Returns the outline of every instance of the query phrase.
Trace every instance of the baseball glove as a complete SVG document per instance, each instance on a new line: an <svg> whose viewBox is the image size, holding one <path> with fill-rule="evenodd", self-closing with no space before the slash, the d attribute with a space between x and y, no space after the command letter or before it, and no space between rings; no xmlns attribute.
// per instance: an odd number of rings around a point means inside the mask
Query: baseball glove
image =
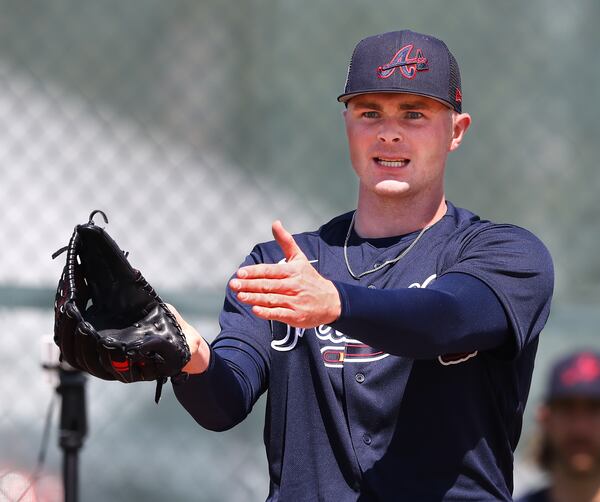
<svg viewBox="0 0 600 502"><path fill-rule="evenodd" d="M53 259L66 250L66 262L58 285L55 301L54 341L60 347L61 359L73 367L105 380L116 380L127 382L157 380L155 402L159 402L162 386L169 377L185 376L180 370L190 360L190 350L180 326L172 313L139 271L129 264L127 256L105 230L94 223L93 218L99 213L108 224L107 216L102 211L96 210L91 213L88 223L76 226L68 245L53 254Z"/></svg>

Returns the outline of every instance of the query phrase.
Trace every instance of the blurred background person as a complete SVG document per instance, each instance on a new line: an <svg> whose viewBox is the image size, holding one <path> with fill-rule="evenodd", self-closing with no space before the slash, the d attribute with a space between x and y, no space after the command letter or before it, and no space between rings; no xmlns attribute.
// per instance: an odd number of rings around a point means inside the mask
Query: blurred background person
<svg viewBox="0 0 600 502"><path fill-rule="evenodd" d="M537 416L541 434L541 441L536 455L539 466L548 473L548 482L545 487L532 492L519 499L518 502L584 502L600 501L600 352L593 351L579 351L557 361L551 369L545 401L540 407Z"/></svg>

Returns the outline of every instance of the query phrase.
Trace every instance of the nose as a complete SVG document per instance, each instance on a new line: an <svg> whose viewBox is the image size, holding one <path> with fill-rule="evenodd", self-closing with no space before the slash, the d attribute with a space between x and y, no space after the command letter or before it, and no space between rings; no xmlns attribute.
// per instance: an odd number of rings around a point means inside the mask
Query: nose
<svg viewBox="0 0 600 502"><path fill-rule="evenodd" d="M382 122L377 134L378 140L383 143L398 143L402 141L402 135L400 127L396 121L387 120Z"/></svg>

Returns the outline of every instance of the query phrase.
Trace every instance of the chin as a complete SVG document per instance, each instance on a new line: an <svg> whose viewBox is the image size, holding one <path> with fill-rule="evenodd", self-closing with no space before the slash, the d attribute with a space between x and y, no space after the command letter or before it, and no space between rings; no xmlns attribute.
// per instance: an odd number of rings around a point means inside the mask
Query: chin
<svg viewBox="0 0 600 502"><path fill-rule="evenodd" d="M598 471L600 466L598 460L595 456L588 453L577 453L573 454L568 457L568 464L573 475L587 475L588 473Z"/></svg>
<svg viewBox="0 0 600 502"><path fill-rule="evenodd" d="M375 187L374 192L378 195L384 197L394 197L401 196L407 194L410 190L410 186L407 182L394 180L385 180L378 183Z"/></svg>

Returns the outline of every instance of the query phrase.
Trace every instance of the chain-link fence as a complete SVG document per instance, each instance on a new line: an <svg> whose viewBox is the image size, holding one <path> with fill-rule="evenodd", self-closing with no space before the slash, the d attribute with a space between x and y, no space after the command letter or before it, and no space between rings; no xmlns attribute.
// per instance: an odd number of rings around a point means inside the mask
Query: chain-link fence
<svg viewBox="0 0 600 502"><path fill-rule="evenodd" d="M248 0L236 3L213 1L104 0L0 0L0 227L3 238L0 265L0 326L2 335L0 395L0 501L17 500L34 468L55 383L47 382L38 357L41 338L51 335L53 291L63 264L49 259L53 251L66 244L74 225L85 221L93 208L107 212L110 232L154 286L211 340L219 331L216 321L226 280L255 242L270 239L270 221L280 217L293 232L309 229L354 206L356 187L347 157L340 106L334 99L342 91L348 58L356 41L364 36L401 27L437 34L449 44L462 67L465 107L474 117L474 124L462 148L449 160L448 198L491 219L512 221L532 229L548 244L555 258L558 279L555 310L540 350L541 371L552 356L573 345L598 344L594 330L599 320L594 306L600 297L600 263L595 254L600 232L596 146L600 67L594 62L600 42L594 21L600 17L600 5L590 0L571 6L557 1L457 2L331 1ZM268 482L262 439L262 400L244 424L219 435L201 430L176 402L169 386L159 407L153 403L153 386L87 380L89 435L81 456L81 500L192 500L233 502L265 499ZM59 500L60 454L57 447L55 409L46 463L36 487L38 500ZM537 373L531 400L535 402L541 378ZM35 500L31 489L20 500Z"/></svg>

